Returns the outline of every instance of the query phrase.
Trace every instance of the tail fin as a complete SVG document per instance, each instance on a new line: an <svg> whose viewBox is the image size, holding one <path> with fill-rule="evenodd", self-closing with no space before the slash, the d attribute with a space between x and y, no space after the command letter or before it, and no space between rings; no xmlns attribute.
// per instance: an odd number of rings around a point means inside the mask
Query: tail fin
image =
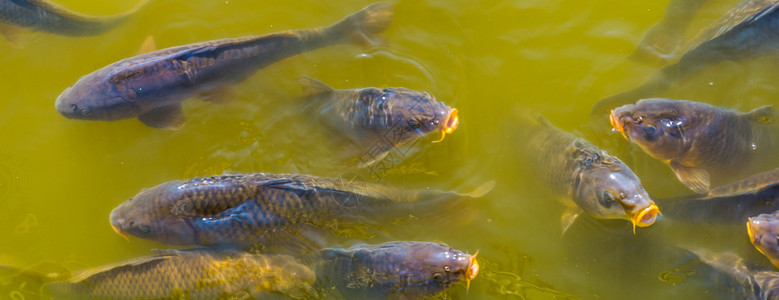
<svg viewBox="0 0 779 300"><path fill-rule="evenodd" d="M359 11L350 15L328 28L335 34L345 39L350 42L358 43L369 42L373 41L373 36L386 30L392 22L393 15L392 4L384 2L380 2L370 5Z"/></svg>

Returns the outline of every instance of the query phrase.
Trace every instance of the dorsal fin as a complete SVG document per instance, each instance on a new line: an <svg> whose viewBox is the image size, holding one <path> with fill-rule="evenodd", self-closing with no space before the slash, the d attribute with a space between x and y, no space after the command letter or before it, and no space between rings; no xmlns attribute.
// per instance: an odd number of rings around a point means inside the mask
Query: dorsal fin
<svg viewBox="0 0 779 300"><path fill-rule="evenodd" d="M141 45L138 51L138 54L143 54L155 51L157 50L156 44L153 36L149 35L144 41Z"/></svg>
<svg viewBox="0 0 779 300"><path fill-rule="evenodd" d="M716 197L727 197L757 192L774 186L779 185L779 168L757 174L743 180L724 185L711 190L705 199Z"/></svg>
<svg viewBox="0 0 779 300"><path fill-rule="evenodd" d="M311 96L325 93L329 93L335 90L324 83L315 79L305 76L301 76L297 81L302 85L302 89L306 97L307 96Z"/></svg>
<svg viewBox="0 0 779 300"><path fill-rule="evenodd" d="M130 271L132 269L143 267L147 269L153 266L171 258L180 255L179 253L171 252L166 252L158 255L141 257L113 264L106 265L101 267L84 270L72 277L69 281L73 283L77 283L90 280L100 280L95 276L99 276L105 274L117 272L122 272L126 270Z"/></svg>
<svg viewBox="0 0 779 300"><path fill-rule="evenodd" d="M773 123L774 115L773 105L767 105L765 106L759 107L747 113L748 117L755 123L763 125Z"/></svg>

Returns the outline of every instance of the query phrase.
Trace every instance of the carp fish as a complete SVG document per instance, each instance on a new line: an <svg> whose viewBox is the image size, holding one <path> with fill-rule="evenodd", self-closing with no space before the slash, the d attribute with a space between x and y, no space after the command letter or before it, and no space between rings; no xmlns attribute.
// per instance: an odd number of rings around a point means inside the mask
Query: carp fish
<svg viewBox="0 0 779 300"><path fill-rule="evenodd" d="M690 249L698 257L700 261L720 272L725 274L740 287L740 294L738 299L760 300L773 299L779 299L779 272L769 270L765 270L752 266L736 255L730 252L722 253L717 253L704 249Z"/></svg>
<svg viewBox="0 0 779 300"><path fill-rule="evenodd" d="M292 30L258 36L202 42L159 50L121 60L82 77L72 86L63 91L56 101L55 107L63 116L73 119L112 121L136 117L147 126L164 129L178 129L184 124L181 102L189 98L200 96L207 97L246 79L257 71L275 62L304 52L342 43L370 40L372 36L388 28L392 19L392 6L387 3L375 3L357 12L328 27L300 30Z"/></svg>
<svg viewBox="0 0 779 300"><path fill-rule="evenodd" d="M441 132L441 138L435 142L441 142L447 134L452 134L459 124L458 110L436 100L431 94L403 88L389 88L381 89L372 87L346 90L335 90L321 82L307 77L300 77L301 82L310 102L314 106L326 125L336 135L350 141L354 151L350 151L349 156L359 155L368 151L373 155L360 158L360 164L364 166L380 161L394 148L410 143L432 132Z"/></svg>
<svg viewBox="0 0 779 300"><path fill-rule="evenodd" d="M98 35L107 31L115 27L128 19L132 13L110 18L101 18L78 15L48 1L40 0L0 0L0 29L5 29L0 31L9 38L12 42L14 38L10 32L9 26L14 26L66 36L87 36ZM149 0L143 0L133 11L145 4Z"/></svg>
<svg viewBox="0 0 779 300"><path fill-rule="evenodd" d="M535 174L559 195L568 208L561 219L564 232L583 211L597 219L620 219L629 220L633 225L634 233L636 226L647 227L654 223L659 213L659 208L651 199L638 178L629 167L616 157L608 154L585 140L556 128L540 115L519 114L519 119L524 119L520 126L524 132L517 137L519 147L525 147L527 155L526 161Z"/></svg>
<svg viewBox="0 0 779 300"><path fill-rule="evenodd" d="M668 164L680 181L697 194L707 194L714 176L715 184L727 183L735 178L742 178L748 175L743 173L771 164L765 159L770 158L779 145L777 137L777 127L773 124L774 116L773 106L764 106L747 113L698 102L658 98L641 100L634 104L625 105L612 110L610 114L610 120L613 128L652 157Z"/></svg>
<svg viewBox="0 0 779 300"><path fill-rule="evenodd" d="M779 28L779 0L745 0L729 11L714 24L702 32L691 44L690 50L683 54L676 63L665 67L639 86L600 100L593 107L592 114L597 115L606 112L610 109L621 105L631 103L643 98L656 97L679 81L703 70L707 67L725 61L737 61L757 57L776 52L779 47L779 39L775 34ZM697 9L701 7L701 0L675 0L692 3L673 4L669 9L688 7L692 9ZM679 23L686 24L690 21L683 17L676 17L681 20L670 24ZM642 41L641 47L647 47L646 42ZM673 12L678 15L682 13Z"/></svg>
<svg viewBox="0 0 779 300"><path fill-rule="evenodd" d="M440 294L457 282L465 281L467 289L480 270L476 258L477 254L470 255L442 244L426 242L407 242L392 242L376 245L357 245L347 249L324 249L320 251L320 261L316 267L318 280L326 286L333 286L346 299L426 299Z"/></svg>
<svg viewBox="0 0 779 300"><path fill-rule="evenodd" d="M492 188L493 182L487 183L471 194L462 194L429 190L413 191L337 178L327 178L305 175L252 173L248 174L227 174L182 181L170 181L142 191L134 197L121 204L111 212L110 221L113 228L121 235L127 234L165 244L181 245L282 246L292 245L301 248L317 249L323 238L341 235L350 229L377 226L383 221L407 218L412 214L418 217L448 209L457 210L465 199L482 195Z"/></svg>
<svg viewBox="0 0 779 300"><path fill-rule="evenodd" d="M774 266L779 267L779 210L778 210L770 214L762 214L749 218L746 223L747 227L747 231L751 241L757 250L770 260Z"/></svg>
<svg viewBox="0 0 779 300"><path fill-rule="evenodd" d="M64 299L241 299L266 299L273 297L288 299L306 299L313 289L316 278L314 271L288 255L257 255L239 251L209 250L166 250L154 255L137 258L118 263L73 272L72 274L41 274L26 270L17 272L15 281L25 280L25 290L38 289L43 298Z"/></svg>

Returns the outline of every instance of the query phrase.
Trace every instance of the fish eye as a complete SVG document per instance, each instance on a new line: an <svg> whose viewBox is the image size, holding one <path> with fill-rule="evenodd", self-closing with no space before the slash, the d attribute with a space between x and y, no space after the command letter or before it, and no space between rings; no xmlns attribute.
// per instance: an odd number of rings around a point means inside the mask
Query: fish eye
<svg viewBox="0 0 779 300"><path fill-rule="evenodd" d="M613 194L611 192L605 191L602 196L602 204L607 208L614 204L615 200L615 198Z"/></svg>
<svg viewBox="0 0 779 300"><path fill-rule="evenodd" d="M647 125L647 126L643 128L644 132L650 135L654 135L656 131L656 129L655 127L651 125Z"/></svg>
<svg viewBox="0 0 779 300"><path fill-rule="evenodd" d="M143 233L148 233L152 230L151 229L149 226L145 225L140 225L139 227L138 225L138 230L142 232Z"/></svg>
<svg viewBox="0 0 779 300"><path fill-rule="evenodd" d="M81 111L80 111L82 115L87 116L93 116L94 114L91 110L84 108L85 109L81 109Z"/></svg>
<svg viewBox="0 0 779 300"><path fill-rule="evenodd" d="M410 119L408 122L408 123L410 127L415 129L421 127L421 123L416 119Z"/></svg>
<svg viewBox="0 0 779 300"><path fill-rule="evenodd" d="M451 271L451 267L449 265L445 265L444 267L444 271L449 272Z"/></svg>
<svg viewBox="0 0 779 300"><path fill-rule="evenodd" d="M433 276L433 278L436 282L441 283L443 283L445 278L443 274L441 273L435 273Z"/></svg>

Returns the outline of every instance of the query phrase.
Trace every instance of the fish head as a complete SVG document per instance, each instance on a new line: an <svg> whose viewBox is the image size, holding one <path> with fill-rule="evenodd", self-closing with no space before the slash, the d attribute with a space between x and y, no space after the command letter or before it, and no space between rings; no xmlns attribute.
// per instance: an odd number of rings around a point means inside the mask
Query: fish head
<svg viewBox="0 0 779 300"><path fill-rule="evenodd" d="M755 248L771 260L773 264L779 266L779 211L772 214L762 214L748 219L747 224L748 235Z"/></svg>
<svg viewBox="0 0 779 300"><path fill-rule="evenodd" d="M72 86L66 89L60 94L55 103L55 106L59 113L66 117L71 119L88 120L97 120L110 121L131 118L138 116L139 112L137 105L132 101L128 100L126 93L122 92L120 86L105 80L100 80L99 76L94 76L91 74L80 79Z"/></svg>
<svg viewBox="0 0 779 300"><path fill-rule="evenodd" d="M186 217L174 214L171 210L174 200L180 198L173 195L180 182L173 181L151 188L143 190L135 196L116 207L110 214L110 222L113 229L122 236L129 235L165 244L180 245L193 244L195 240L195 232Z"/></svg>
<svg viewBox="0 0 779 300"><path fill-rule="evenodd" d="M641 227L648 227L655 222L660 212L658 207L649 196L637 177L625 164L613 157L602 157L600 161L593 162L580 173L577 179L574 201L587 213L591 216L600 219L624 219L630 221L633 225L634 231L636 226Z"/></svg>
<svg viewBox="0 0 779 300"><path fill-rule="evenodd" d="M467 285L478 275L479 265L476 259L476 255L470 255L442 244L426 242L391 242L383 245L387 252L387 256L379 255L374 257L385 259L384 263L398 264L389 266L388 270L397 270L397 276L404 279L403 296L410 298L426 298L439 294L457 282L465 281Z"/></svg>
<svg viewBox="0 0 779 300"><path fill-rule="evenodd" d="M390 134L389 139L397 144L401 144L409 142L435 132L440 132L442 136L439 141L443 140L445 135L453 133L459 125L458 110L438 101L429 93L416 91L404 88L386 88L382 90L376 89L364 90L372 100L371 119L373 124L384 124L386 128L382 128L381 134ZM386 120L380 123L375 120Z"/></svg>
<svg viewBox="0 0 779 300"><path fill-rule="evenodd" d="M610 118L614 130L621 132L625 138L639 146L644 151L656 159L665 161L681 157L692 147L693 139L701 133L706 131L707 116L711 116L711 106L687 101L657 98L659 99L643 99L634 104L625 105L611 111Z"/></svg>

